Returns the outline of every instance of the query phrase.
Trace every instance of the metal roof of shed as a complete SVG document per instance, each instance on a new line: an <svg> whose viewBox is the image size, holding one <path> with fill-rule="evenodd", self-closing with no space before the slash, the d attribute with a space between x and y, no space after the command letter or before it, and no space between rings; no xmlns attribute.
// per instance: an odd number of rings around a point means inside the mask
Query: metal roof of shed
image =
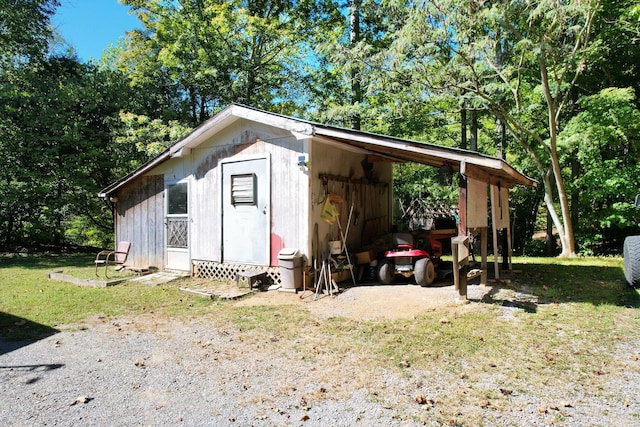
<svg viewBox="0 0 640 427"><path fill-rule="evenodd" d="M157 166L174 157L181 157L190 153L191 149L201 144L221 130L239 119L244 119L272 126L289 131L298 139L311 139L352 149L398 162L414 162L437 167L447 164L465 176L493 184L500 184L504 187L511 187L518 184L530 186L535 186L537 182L518 171L502 159L467 150L414 141L320 124L236 104L232 104L193 130L189 135L134 171L100 191L99 197L107 197L132 180L148 172Z"/></svg>

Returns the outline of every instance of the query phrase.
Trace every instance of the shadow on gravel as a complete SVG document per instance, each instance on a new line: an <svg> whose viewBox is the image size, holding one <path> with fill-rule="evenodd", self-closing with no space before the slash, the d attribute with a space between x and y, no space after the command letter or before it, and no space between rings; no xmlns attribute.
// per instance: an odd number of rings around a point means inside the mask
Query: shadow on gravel
<svg viewBox="0 0 640 427"><path fill-rule="evenodd" d="M8 370L13 372L17 372L27 374L32 374L45 372L50 371L61 368L65 364L37 364L33 365L16 365L8 366L0 365L0 370ZM24 381L24 384L33 384L39 381L41 377L37 375L31 377Z"/></svg>
<svg viewBox="0 0 640 427"><path fill-rule="evenodd" d="M31 344L36 341L49 337L59 332L59 330L19 317L6 313L0 311L0 355L10 352Z"/></svg>

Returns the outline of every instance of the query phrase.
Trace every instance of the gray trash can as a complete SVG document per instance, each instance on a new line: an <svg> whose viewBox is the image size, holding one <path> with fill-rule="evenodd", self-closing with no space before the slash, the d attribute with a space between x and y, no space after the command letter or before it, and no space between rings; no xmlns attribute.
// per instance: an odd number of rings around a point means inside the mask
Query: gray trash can
<svg viewBox="0 0 640 427"><path fill-rule="evenodd" d="M302 287L302 261L303 257L299 250L292 248L284 248L278 253L279 269L281 280L281 286L285 289L298 289Z"/></svg>

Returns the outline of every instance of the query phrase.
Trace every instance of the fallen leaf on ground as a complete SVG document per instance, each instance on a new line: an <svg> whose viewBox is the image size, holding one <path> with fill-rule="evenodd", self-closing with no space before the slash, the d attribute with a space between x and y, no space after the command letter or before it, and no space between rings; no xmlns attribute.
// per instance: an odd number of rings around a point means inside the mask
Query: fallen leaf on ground
<svg viewBox="0 0 640 427"><path fill-rule="evenodd" d="M69 405L71 406L75 405L79 403L87 403L92 399L86 396L80 396Z"/></svg>
<svg viewBox="0 0 640 427"><path fill-rule="evenodd" d="M426 398L424 395L420 394L417 397L416 395L415 401L419 404L424 405L422 404L434 405L435 403L435 401L434 400L430 398Z"/></svg>

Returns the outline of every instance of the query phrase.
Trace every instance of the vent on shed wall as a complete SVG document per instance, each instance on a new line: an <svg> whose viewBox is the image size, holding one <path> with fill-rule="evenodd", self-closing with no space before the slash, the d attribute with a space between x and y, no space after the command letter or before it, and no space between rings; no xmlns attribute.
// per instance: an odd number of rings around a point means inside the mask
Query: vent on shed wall
<svg viewBox="0 0 640 427"><path fill-rule="evenodd" d="M240 175L231 175L231 183L232 187L231 189L232 205L256 205L255 176L255 174L244 174Z"/></svg>

